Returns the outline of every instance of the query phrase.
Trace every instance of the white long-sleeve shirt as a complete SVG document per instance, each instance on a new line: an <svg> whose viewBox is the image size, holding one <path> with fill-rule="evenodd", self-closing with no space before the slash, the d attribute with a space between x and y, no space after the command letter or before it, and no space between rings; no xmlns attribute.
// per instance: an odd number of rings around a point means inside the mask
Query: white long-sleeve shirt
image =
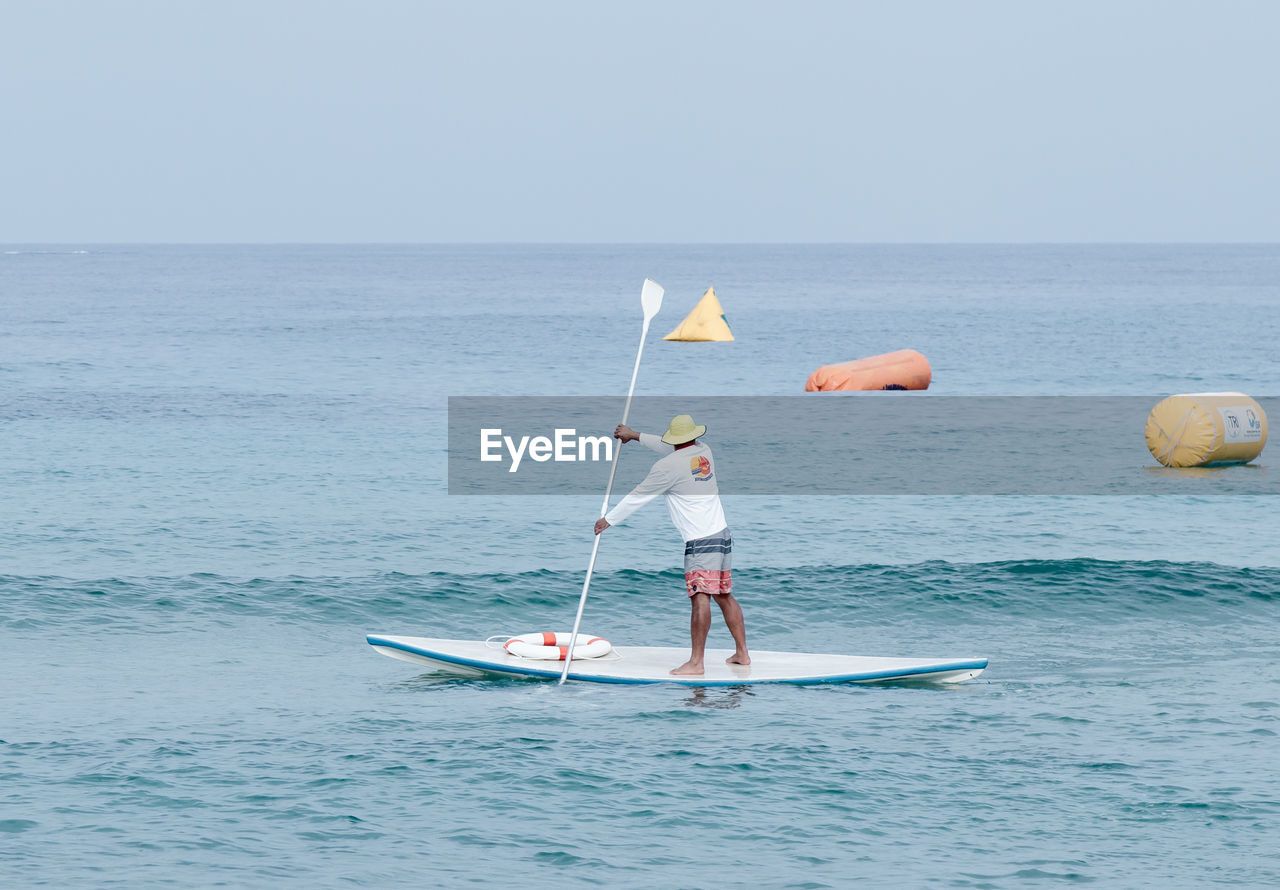
<svg viewBox="0 0 1280 890"><path fill-rule="evenodd" d="M616 525L659 495L665 495L671 519L685 541L708 537L725 529L727 525L718 492L715 460L709 447L703 444L677 450L674 446L662 442L659 436L641 433L639 439L640 443L664 456L655 463L644 480L604 516L610 525Z"/></svg>

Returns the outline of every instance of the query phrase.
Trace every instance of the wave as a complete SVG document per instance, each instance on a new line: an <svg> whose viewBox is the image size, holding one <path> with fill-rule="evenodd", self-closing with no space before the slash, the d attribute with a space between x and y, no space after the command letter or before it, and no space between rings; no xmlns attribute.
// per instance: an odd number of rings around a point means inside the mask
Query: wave
<svg viewBox="0 0 1280 890"><path fill-rule="evenodd" d="M1114 619L1128 614L1197 621L1234 613L1267 611L1280 599L1280 569L1159 561L1109 561L1081 558L1060 560L1022 560L980 563L923 562L909 565L872 564L779 569L741 569L734 572L736 594L757 615L782 622L820 610L824 620L849 623L1030 618ZM478 631L511 616L571 614L582 588L582 573L548 570L509 574L387 573L358 577L298 577L237 579L203 572L184 576L77 580L55 577L0 576L0 623L13 630L89 624L104 627L167 628L225 624L256 617L297 624L318 623L388 628L412 622L416 627L448 615L451 627L472 624ZM626 570L595 575L590 596L594 606L639 615L683 593L680 573Z"/></svg>
<svg viewBox="0 0 1280 890"><path fill-rule="evenodd" d="M6 255L37 255L41 256L52 255L87 255L90 251L82 249L7 249L2 252Z"/></svg>

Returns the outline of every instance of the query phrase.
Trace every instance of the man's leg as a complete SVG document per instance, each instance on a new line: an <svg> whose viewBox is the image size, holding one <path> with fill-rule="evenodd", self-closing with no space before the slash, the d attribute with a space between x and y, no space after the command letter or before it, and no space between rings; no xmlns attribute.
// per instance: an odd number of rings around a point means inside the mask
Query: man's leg
<svg viewBox="0 0 1280 890"><path fill-rule="evenodd" d="M745 624L741 607L731 593L714 595L714 599L722 611L726 624L732 635L735 642L736 650L734 654L725 660L731 664L749 665L751 661L748 651L746 641Z"/></svg>
<svg viewBox="0 0 1280 890"><path fill-rule="evenodd" d="M710 625L710 596L705 593L694 593L689 596L691 607L690 632L691 636L691 657L686 663L670 671L671 675L700 675L704 673L704 663L705 645Z"/></svg>

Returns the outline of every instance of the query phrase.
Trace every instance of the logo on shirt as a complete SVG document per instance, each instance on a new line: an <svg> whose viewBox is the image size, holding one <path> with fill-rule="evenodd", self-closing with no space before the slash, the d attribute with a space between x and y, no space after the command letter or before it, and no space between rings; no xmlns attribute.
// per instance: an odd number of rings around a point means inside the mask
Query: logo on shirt
<svg viewBox="0 0 1280 890"><path fill-rule="evenodd" d="M704 457L693 457L690 462L691 472L694 481L705 481L711 478L712 474L710 462Z"/></svg>

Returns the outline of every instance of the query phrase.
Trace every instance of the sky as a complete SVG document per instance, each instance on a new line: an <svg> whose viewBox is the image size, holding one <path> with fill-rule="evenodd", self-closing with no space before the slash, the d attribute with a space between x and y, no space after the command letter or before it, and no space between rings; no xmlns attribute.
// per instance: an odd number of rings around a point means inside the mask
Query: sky
<svg viewBox="0 0 1280 890"><path fill-rule="evenodd" d="M599 2L442 2L245 0L0 0L0 243L557 242L1280 242L1280 3L1258 0L1221 2L851 2Z"/></svg>

